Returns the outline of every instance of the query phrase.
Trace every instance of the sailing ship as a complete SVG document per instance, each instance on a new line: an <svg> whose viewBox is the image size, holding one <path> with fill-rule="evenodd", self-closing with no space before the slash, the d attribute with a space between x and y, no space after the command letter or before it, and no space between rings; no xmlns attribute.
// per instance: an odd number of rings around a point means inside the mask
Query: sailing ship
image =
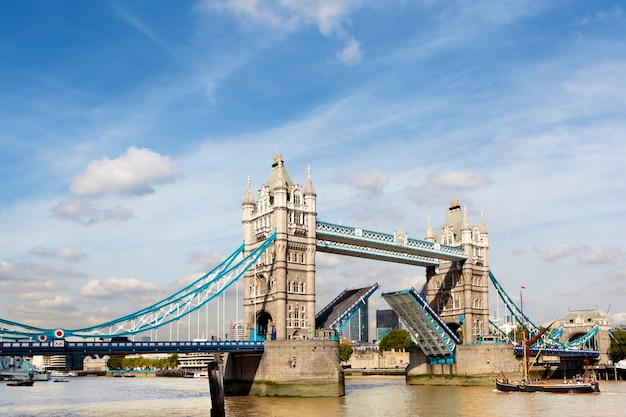
<svg viewBox="0 0 626 417"><path fill-rule="evenodd" d="M535 380L530 380L529 375L529 369L530 347L538 341L552 325L553 323L546 328L534 337L523 341L524 351L523 349L524 378L520 381L509 380L502 372L500 377L496 379L496 390L503 392L539 392L562 393L593 393L600 392L598 381L593 376L587 375L584 377L578 377L573 380L564 380L562 383L558 382Z"/></svg>

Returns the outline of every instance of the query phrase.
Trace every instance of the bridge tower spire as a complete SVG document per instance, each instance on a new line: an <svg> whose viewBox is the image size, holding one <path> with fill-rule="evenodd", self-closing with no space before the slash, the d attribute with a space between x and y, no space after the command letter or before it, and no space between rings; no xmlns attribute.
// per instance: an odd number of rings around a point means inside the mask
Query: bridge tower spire
<svg viewBox="0 0 626 417"><path fill-rule="evenodd" d="M429 221L425 240L431 240L437 243L450 246L463 246L467 257L466 262L454 261L441 261L439 267L428 267L426 271L428 301L430 306L459 337L466 344L480 341L484 335L489 335L489 312L488 291L489 273L488 258L488 236L482 212L479 225L470 225L465 208L462 212L459 202L455 198L450 204L449 212L439 233L433 236Z"/></svg>
<svg viewBox="0 0 626 417"><path fill-rule="evenodd" d="M292 181L284 165L282 155L277 151L267 183L262 185L255 203L248 181L248 188L242 204L243 220L244 255L253 250L276 229L277 235L273 244L258 260L254 268L247 271L244 276L244 307L245 327L251 340L281 339L305 339L313 337L315 330L315 266L316 244L316 196L311 178L310 166L307 171L307 181L304 188L297 182Z"/></svg>

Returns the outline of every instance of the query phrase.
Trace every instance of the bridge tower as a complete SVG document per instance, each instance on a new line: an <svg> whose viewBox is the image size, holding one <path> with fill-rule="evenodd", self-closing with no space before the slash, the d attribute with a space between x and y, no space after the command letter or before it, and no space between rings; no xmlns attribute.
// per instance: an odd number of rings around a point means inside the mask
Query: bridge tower
<svg viewBox="0 0 626 417"><path fill-rule="evenodd" d="M451 202L448 214L439 233L434 234L432 230L429 217L425 240L451 246L463 245L468 259L464 262L441 261L439 267L427 267L426 273L427 285L427 298L430 306L443 320L450 329L456 332L459 338L466 344L482 340L483 335L489 335L489 313L488 290L489 275L488 256L488 235L482 212L479 225L470 225L467 216L466 209L462 213L460 203L456 199Z"/></svg>
<svg viewBox="0 0 626 417"><path fill-rule="evenodd" d="M242 204L243 224L244 255L253 250L275 230L277 234L274 243L258 260L254 268L247 271L244 276L244 313L245 327L250 340L283 339L307 339L313 337L315 330L315 266L316 244L316 197L309 168L305 187L292 181L284 165L282 154L276 153L267 183L262 185L255 200L252 194L249 178L246 193Z"/></svg>

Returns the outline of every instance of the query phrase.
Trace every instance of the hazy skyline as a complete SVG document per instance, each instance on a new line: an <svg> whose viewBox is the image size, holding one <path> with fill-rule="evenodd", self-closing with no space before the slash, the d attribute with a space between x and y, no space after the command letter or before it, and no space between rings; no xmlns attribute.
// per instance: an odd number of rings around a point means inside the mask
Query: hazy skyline
<svg viewBox="0 0 626 417"><path fill-rule="evenodd" d="M625 187L626 127L626 11L618 2L532 1L481 2L322 0L316 2L241 0L158 2L128 1L26 1L5 3L0 14L0 130L2 186L0 190L0 318L38 326L75 328L119 317L164 297L213 267L242 243L241 206L249 176L254 194L267 180L277 148L292 179L305 184L308 165L317 194L318 220L392 233L402 227L409 237L423 240L429 215L434 230L440 228L453 198L466 207L470 223L477 224L483 211L490 242L490 269L514 299L524 285L524 310L538 325L566 315L569 310L598 308L609 315L611 326L626 324L626 250L621 239L626 233ZM379 293L423 285L425 270L322 254L317 257L317 310L345 289L380 283L381 288L370 300L372 318L376 308L387 308ZM491 291L491 311L503 313Z"/></svg>

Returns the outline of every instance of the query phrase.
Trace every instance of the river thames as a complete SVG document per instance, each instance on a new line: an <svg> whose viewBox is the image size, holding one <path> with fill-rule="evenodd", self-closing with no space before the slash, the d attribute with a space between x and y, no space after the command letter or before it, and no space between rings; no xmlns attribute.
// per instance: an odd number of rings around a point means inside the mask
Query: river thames
<svg viewBox="0 0 626 417"><path fill-rule="evenodd" d="M626 381L602 381L600 387L602 392L598 394L499 393L490 387L450 387L406 386L403 377L346 377L346 396L338 398L226 397L226 417L271 417L392 416L396 417L455 416L555 416L570 415L593 416L624 416L626 412ZM0 416L88 417L109 416L209 416L211 406L207 379L78 377L69 379L67 383L38 382L32 387L9 387L2 381L0 388Z"/></svg>

